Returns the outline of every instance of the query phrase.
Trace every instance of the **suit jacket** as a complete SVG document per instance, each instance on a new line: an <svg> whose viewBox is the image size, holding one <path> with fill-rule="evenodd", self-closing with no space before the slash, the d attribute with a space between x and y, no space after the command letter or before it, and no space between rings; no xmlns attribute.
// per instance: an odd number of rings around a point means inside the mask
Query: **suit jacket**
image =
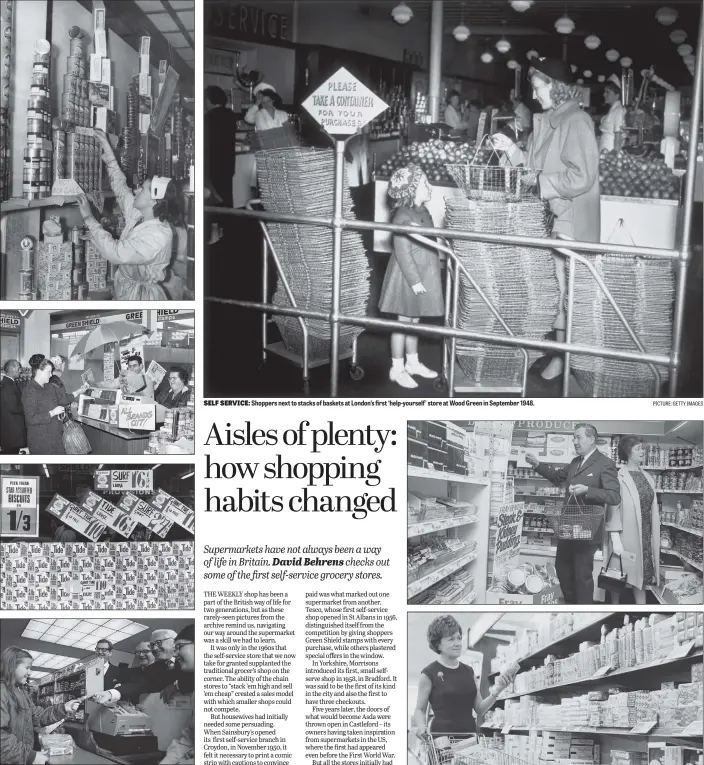
<svg viewBox="0 0 704 765"><path fill-rule="evenodd" d="M568 466L556 469L548 465L540 464L533 469L556 485L565 486L565 501L575 502L573 498L569 496L568 486L574 484L582 484L588 487L587 493L575 499L577 503L583 503L587 505L618 505L621 500L621 494L616 465L612 460L595 450L580 468L581 457L575 458ZM596 538L601 538L597 533Z"/></svg>
<svg viewBox="0 0 704 765"><path fill-rule="evenodd" d="M142 673L141 677L135 674L126 678L118 690L123 699L137 698L141 695L147 693L157 693L178 680L181 673L177 664L171 668L163 661L157 661L153 664L148 666Z"/></svg>
<svg viewBox="0 0 704 765"><path fill-rule="evenodd" d="M21 391L16 381L3 375L0 381L0 448L4 451L13 451L27 447L27 433Z"/></svg>
<svg viewBox="0 0 704 765"><path fill-rule="evenodd" d="M124 678L124 670L117 666L110 664L104 675L104 689L109 690L122 683Z"/></svg>
<svg viewBox="0 0 704 765"><path fill-rule="evenodd" d="M186 406L191 396L191 389L186 386L177 394L174 394L170 388L168 388L159 395L157 402L169 409L174 409Z"/></svg>

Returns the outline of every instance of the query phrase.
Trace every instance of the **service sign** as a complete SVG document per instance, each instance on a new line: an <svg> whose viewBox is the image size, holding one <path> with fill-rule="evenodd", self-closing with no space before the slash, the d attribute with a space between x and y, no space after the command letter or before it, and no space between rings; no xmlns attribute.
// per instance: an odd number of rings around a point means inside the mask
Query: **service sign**
<svg viewBox="0 0 704 765"><path fill-rule="evenodd" d="M116 531L124 537L129 538L138 522L132 519L120 509L99 495L93 492L88 492L81 502L81 507L86 510L92 513L95 518Z"/></svg>
<svg viewBox="0 0 704 765"><path fill-rule="evenodd" d="M153 469L143 469L141 470L114 470L110 471L110 490L115 493L136 491L143 492L149 492L153 491Z"/></svg>
<svg viewBox="0 0 704 765"><path fill-rule="evenodd" d="M4 476L0 478L0 536L17 537L38 537L39 502L39 479L35 477Z"/></svg>
<svg viewBox="0 0 704 765"><path fill-rule="evenodd" d="M387 109L388 105L348 71L343 66L306 99L302 105L321 126L331 135L353 135L376 117Z"/></svg>
<svg viewBox="0 0 704 765"><path fill-rule="evenodd" d="M166 518L176 523L192 533L194 531L195 521L194 511L184 504L164 491L160 489L148 500L149 504L158 511L162 513Z"/></svg>

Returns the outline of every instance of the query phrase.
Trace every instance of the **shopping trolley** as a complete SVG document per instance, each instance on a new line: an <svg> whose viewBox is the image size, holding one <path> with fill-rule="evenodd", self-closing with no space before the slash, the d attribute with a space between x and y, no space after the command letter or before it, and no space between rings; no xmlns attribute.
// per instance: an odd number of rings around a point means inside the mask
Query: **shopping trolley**
<svg viewBox="0 0 704 765"><path fill-rule="evenodd" d="M531 764L499 749L490 747L486 738L473 736L469 738L459 738L457 734L448 734L434 738L427 734L421 738L422 753L420 759L427 765L529 765Z"/></svg>

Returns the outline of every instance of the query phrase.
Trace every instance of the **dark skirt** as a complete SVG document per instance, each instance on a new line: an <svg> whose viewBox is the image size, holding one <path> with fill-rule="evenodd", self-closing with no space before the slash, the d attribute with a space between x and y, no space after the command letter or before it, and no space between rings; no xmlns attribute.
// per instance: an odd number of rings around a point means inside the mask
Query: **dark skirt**
<svg viewBox="0 0 704 765"><path fill-rule="evenodd" d="M403 274L395 255L391 254L381 291L379 306L381 312L416 318L444 316L443 288L438 253L413 243L411 250L412 255L417 267L423 284L427 292L419 295L415 294Z"/></svg>

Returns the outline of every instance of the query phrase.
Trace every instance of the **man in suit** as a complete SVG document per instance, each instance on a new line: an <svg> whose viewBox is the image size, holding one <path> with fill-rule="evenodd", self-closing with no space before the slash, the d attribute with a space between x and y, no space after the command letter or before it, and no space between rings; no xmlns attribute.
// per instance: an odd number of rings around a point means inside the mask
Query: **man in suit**
<svg viewBox="0 0 704 765"><path fill-rule="evenodd" d="M5 362L0 378L0 452L7 454L27 454L27 433L21 391L17 382L21 371L21 366L18 360L12 359Z"/></svg>
<svg viewBox="0 0 704 765"><path fill-rule="evenodd" d="M157 403L161 404L168 409L173 409L186 406L190 398L191 392L187 385L188 373L182 367L173 367L169 370L168 377L168 382L169 388L161 393L157 398Z"/></svg>
<svg viewBox="0 0 704 765"><path fill-rule="evenodd" d="M96 645L96 653L103 657L104 665L104 689L108 690L120 685L123 679L123 670L119 667L112 664L110 660L113 650L113 645L109 640L100 639Z"/></svg>
<svg viewBox="0 0 704 765"><path fill-rule="evenodd" d="M144 681L145 673L148 669L155 661L150 642L145 641L138 644L135 649L135 656L138 662L137 666L128 668L125 673L125 684L137 683L139 685ZM132 694L127 700L134 704L139 703L139 695ZM126 696L121 694L123 698Z"/></svg>
<svg viewBox="0 0 704 765"><path fill-rule="evenodd" d="M215 202L229 208L233 207L233 178L235 170L236 154L235 150L238 120L236 114L226 106L227 98L225 91L216 86L207 86L205 90L206 113L204 117L204 161L205 185L213 196Z"/></svg>
<svg viewBox="0 0 704 765"><path fill-rule="evenodd" d="M573 442L577 456L568 466L556 469L549 465L544 465L531 454L526 454L526 459L536 472L556 485L566 485L565 503L592 505L619 505L621 498L616 466L613 461L599 452L596 447L598 436L596 428L592 424L580 423L575 428ZM594 602L593 560L595 552L599 549L603 532L601 527L591 540L558 540L555 567L563 594L568 604L590 604Z"/></svg>

